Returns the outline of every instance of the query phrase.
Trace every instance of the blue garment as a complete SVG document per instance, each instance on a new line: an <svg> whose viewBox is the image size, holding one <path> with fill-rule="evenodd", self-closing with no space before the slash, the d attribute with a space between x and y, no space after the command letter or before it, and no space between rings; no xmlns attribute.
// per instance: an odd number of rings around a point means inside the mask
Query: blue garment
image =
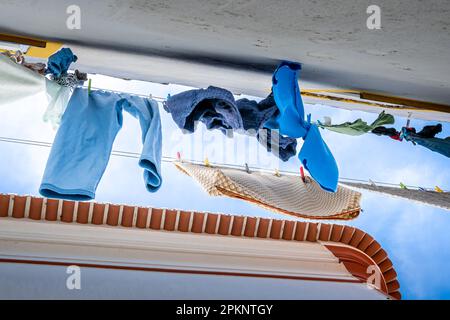
<svg viewBox="0 0 450 320"><path fill-rule="evenodd" d="M262 129L258 130L257 137L258 142L264 146L268 152L271 152L285 162L290 158L296 154L297 140L293 138L281 136L276 130L267 129L266 127Z"/></svg>
<svg viewBox="0 0 450 320"><path fill-rule="evenodd" d="M200 121L204 123L208 129L219 129L224 132L228 129L239 129L243 127L242 118L241 118L232 93L227 90L220 88L211 86L206 89L201 89L189 90L169 97L165 106L165 110L171 113L173 119L179 128L186 130L191 133L195 131L195 122Z"/></svg>
<svg viewBox="0 0 450 320"><path fill-rule="evenodd" d="M314 180L325 190L335 192L337 191L338 179L339 176L337 164L331 152L326 144L323 140L317 127L315 124L310 123L310 114L305 122L304 108L297 79L301 65L296 63L288 62L282 62L273 74L272 82L273 82L272 88L276 104L280 110L280 114L266 122L265 126L272 129L279 129L281 134L294 138L304 138L304 143L298 156L302 164L309 172Z"/></svg>
<svg viewBox="0 0 450 320"><path fill-rule="evenodd" d="M266 121L279 114L279 112L272 94L262 101L258 102L244 98L235 101L234 97L230 91L216 87L210 86L206 89L198 89L186 91L169 97L165 106L165 110L171 114L173 119L179 128L186 130L191 133L195 131L195 121L203 122L208 129L218 129L225 133L229 129L235 129L254 130L256 134L263 126ZM264 139L258 134L257 139L268 151L273 153L284 161L295 155L297 142L295 139L279 136L279 147L272 146L272 139Z"/></svg>
<svg viewBox="0 0 450 320"><path fill-rule="evenodd" d="M450 136L444 139L440 138L435 138L434 136L436 133L429 135L431 137L425 137L425 135L421 134L424 130L418 133L413 132L404 127L403 127L401 132L402 136L405 140L413 142L418 144L433 151L441 154L445 156L450 158ZM440 127L438 132L443 129Z"/></svg>
<svg viewBox="0 0 450 320"><path fill-rule="evenodd" d="M77 56L73 54L70 48L63 48L48 58L46 74L51 73L56 79L67 73L71 63L77 61Z"/></svg>
<svg viewBox="0 0 450 320"><path fill-rule="evenodd" d="M103 91L92 91L89 95L87 90L82 88L76 88L70 100L67 108L63 116L51 150L39 191L41 195L47 197L82 201L94 199L97 186L106 168L116 135L122 126L123 117L122 113L124 109L139 120L142 133L143 148L139 162L139 166L144 168L144 181L148 192L156 192L160 187L162 181L161 176L161 146L162 140L160 116L157 103L153 100L130 95Z"/></svg>

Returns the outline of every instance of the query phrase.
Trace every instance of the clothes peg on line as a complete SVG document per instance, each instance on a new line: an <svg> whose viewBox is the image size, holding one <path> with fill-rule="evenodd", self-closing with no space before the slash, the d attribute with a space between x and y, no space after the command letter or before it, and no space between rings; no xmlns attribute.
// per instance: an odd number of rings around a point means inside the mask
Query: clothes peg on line
<svg viewBox="0 0 450 320"><path fill-rule="evenodd" d="M90 78L88 81L88 94L92 93L91 92L91 85L92 81Z"/></svg>
<svg viewBox="0 0 450 320"><path fill-rule="evenodd" d="M177 160L180 161L181 161L181 153L178 151L177 150L176 157L177 155Z"/></svg>
<svg viewBox="0 0 450 320"><path fill-rule="evenodd" d="M369 182L371 186L377 187L376 186L376 184L374 183L375 182L370 179L368 179Z"/></svg>
<svg viewBox="0 0 450 320"><path fill-rule="evenodd" d="M401 181L399 184L401 189L403 189L407 190L408 188L407 189L406 185L404 185Z"/></svg>
<svg viewBox="0 0 450 320"><path fill-rule="evenodd" d="M428 191L426 189L422 187L418 187L418 190L421 191Z"/></svg>
<svg viewBox="0 0 450 320"><path fill-rule="evenodd" d="M250 174L251 173L249 167L247 163L245 163L245 168L246 172Z"/></svg>
<svg viewBox="0 0 450 320"><path fill-rule="evenodd" d="M444 192L439 186L435 186L435 191L439 193L443 193Z"/></svg>
<svg viewBox="0 0 450 320"><path fill-rule="evenodd" d="M275 167L275 171L274 175L278 177L281 177L281 175L278 169L276 168Z"/></svg>
<svg viewBox="0 0 450 320"><path fill-rule="evenodd" d="M300 166L300 175L303 182L306 183L306 180L304 172L303 166Z"/></svg>
<svg viewBox="0 0 450 320"><path fill-rule="evenodd" d="M206 167L210 167L210 165L209 161L207 157L206 156L204 160L204 164Z"/></svg>

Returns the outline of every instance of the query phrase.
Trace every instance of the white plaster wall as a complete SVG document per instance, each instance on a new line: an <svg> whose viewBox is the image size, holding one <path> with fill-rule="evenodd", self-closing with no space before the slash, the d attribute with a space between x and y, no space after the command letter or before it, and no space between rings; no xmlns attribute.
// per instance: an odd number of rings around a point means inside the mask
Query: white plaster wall
<svg viewBox="0 0 450 320"><path fill-rule="evenodd" d="M365 284L309 281L243 277L182 274L159 272L137 271L130 271L90 268L81 268L81 289L68 290L66 286L66 281L69 276L66 272L66 267L60 266L36 265L8 263L0 263L0 299L386 299L384 295L375 290L368 289Z"/></svg>

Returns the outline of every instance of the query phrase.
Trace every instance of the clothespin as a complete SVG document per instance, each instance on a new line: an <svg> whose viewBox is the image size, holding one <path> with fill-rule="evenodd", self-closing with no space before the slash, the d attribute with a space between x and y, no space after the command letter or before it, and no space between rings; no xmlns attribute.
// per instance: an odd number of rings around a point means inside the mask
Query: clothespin
<svg viewBox="0 0 450 320"><path fill-rule="evenodd" d="M210 167L210 165L209 161L207 157L206 156L204 160L204 164L206 167Z"/></svg>
<svg viewBox="0 0 450 320"><path fill-rule="evenodd" d="M376 187L376 185L371 179L367 180L369 181L370 185Z"/></svg>
<svg viewBox="0 0 450 320"><path fill-rule="evenodd" d="M444 191L440 188L438 187L440 186L435 186L435 191L439 193L443 193Z"/></svg>
<svg viewBox="0 0 450 320"><path fill-rule="evenodd" d="M408 112L408 116L406 124L406 128L409 128L410 122L410 118L412 113L410 112Z"/></svg>
<svg viewBox="0 0 450 320"><path fill-rule="evenodd" d="M245 163L245 169L248 174L250 174L251 173L249 167L247 163Z"/></svg>
<svg viewBox="0 0 450 320"><path fill-rule="evenodd" d="M401 182L399 183L400 187L400 188L408 190L406 189L409 189L405 186L407 185L405 185Z"/></svg>
<svg viewBox="0 0 450 320"><path fill-rule="evenodd" d="M418 187L418 190L421 191L428 191L426 189L422 187Z"/></svg>
<svg viewBox="0 0 450 320"><path fill-rule="evenodd" d="M281 175L278 169L276 168L275 167L275 171L274 175L278 177L281 177Z"/></svg>
<svg viewBox="0 0 450 320"><path fill-rule="evenodd" d="M92 93L91 92L91 84L92 82L90 78L88 81L88 94Z"/></svg>
<svg viewBox="0 0 450 320"><path fill-rule="evenodd" d="M149 99L153 99L153 96L151 92L148 97Z"/></svg>
<svg viewBox="0 0 450 320"><path fill-rule="evenodd" d="M180 161L181 161L181 153L178 151L177 150L176 157L177 155L177 160Z"/></svg>
<svg viewBox="0 0 450 320"><path fill-rule="evenodd" d="M303 182L306 183L306 180L304 172L303 166L300 166L300 175Z"/></svg>

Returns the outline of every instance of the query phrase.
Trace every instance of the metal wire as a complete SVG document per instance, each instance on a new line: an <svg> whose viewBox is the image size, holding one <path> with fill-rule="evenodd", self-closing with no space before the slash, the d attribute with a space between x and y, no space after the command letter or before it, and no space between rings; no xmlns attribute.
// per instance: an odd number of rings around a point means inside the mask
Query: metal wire
<svg viewBox="0 0 450 320"><path fill-rule="evenodd" d="M51 147L52 143L41 141L4 137L0 137L0 142L10 143L43 147ZM399 184L386 182L368 180L349 178L341 177L340 182L349 182L372 183L379 185L399 187ZM111 155L113 156L139 159L142 154L139 153L121 150L112 150ZM211 165L219 167L244 170L246 166L227 163L210 162ZM274 173L275 169L270 169L253 166L249 166L250 170L258 171L268 173ZM288 175L300 176L299 172L284 170L278 170L279 174ZM176 157L162 156L161 161L170 163L178 160ZM203 164L203 160L191 159L186 159L184 158L181 160L197 164ZM427 190L434 190L434 188L428 188L416 186L406 185L407 188L420 190L421 188ZM444 192L448 192L447 190L443 190Z"/></svg>

